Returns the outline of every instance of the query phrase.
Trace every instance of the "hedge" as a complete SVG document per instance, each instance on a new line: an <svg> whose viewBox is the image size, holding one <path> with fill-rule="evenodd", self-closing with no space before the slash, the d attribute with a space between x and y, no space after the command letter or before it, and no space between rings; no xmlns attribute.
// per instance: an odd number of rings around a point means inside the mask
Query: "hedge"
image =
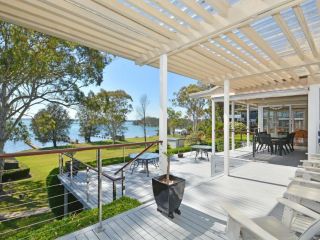
<svg viewBox="0 0 320 240"><path fill-rule="evenodd" d="M63 215L64 211L64 209L62 205L64 204L64 188L61 184L60 180L58 179L57 174L59 174L59 169L55 167L49 174L46 180L48 196L49 200L49 205L51 209L55 216L59 217L59 216ZM72 212L77 210L83 208L83 205L79 202L74 202L78 200L71 194L68 194L68 200L69 204L68 207L69 212ZM102 161L102 165L105 166L113 164L123 163L124 160L123 157L115 157L113 158L103 159ZM94 167L96 166L96 161L92 161L94 162L90 162L86 163ZM79 170L83 170L85 169L84 165L80 166ZM125 160L125 161L129 161L131 159L127 156L126 155Z"/></svg>
<svg viewBox="0 0 320 240"><path fill-rule="evenodd" d="M186 147L181 147L172 149L168 149L168 152L175 154L179 153L190 152L192 150L190 146L184 146Z"/></svg>
<svg viewBox="0 0 320 240"><path fill-rule="evenodd" d="M85 210L77 214L73 214L69 216L62 219L48 221L44 223L41 227L34 230L32 229L25 230L7 238L7 240L25 239L36 240L48 240L55 239L59 237L76 231L91 225L97 223L98 219L98 209ZM113 202L103 206L103 220L107 219L124 212L139 206L142 204L138 200L132 199L128 197L123 197Z"/></svg>
<svg viewBox="0 0 320 240"><path fill-rule="evenodd" d="M6 170L3 174L2 179L3 182L14 181L24 179L30 177L30 168L25 165L21 164L19 169Z"/></svg>
<svg viewBox="0 0 320 240"><path fill-rule="evenodd" d="M51 210L55 216L61 218L64 213L64 206L63 208L64 200L64 188L61 184L60 180L58 179L57 174L59 173L59 169L55 167L49 174L46 180L49 203ZM78 200L71 194L68 194L68 202L72 204L68 204L68 211L71 212L84 208L80 202L74 202Z"/></svg>

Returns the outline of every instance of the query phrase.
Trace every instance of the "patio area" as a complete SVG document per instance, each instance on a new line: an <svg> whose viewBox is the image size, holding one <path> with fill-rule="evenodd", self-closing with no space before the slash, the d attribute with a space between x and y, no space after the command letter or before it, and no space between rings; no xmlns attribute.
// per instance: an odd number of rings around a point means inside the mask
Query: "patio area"
<svg viewBox="0 0 320 240"><path fill-rule="evenodd" d="M192 187L211 179L211 163L206 160L195 160L195 152L185 153L184 158L174 156L171 162L171 166L172 172L176 175L186 179L186 188ZM77 175L73 176L72 183L68 173L60 174L59 178L66 189L79 199L82 204L87 208L93 208L97 207L97 173L92 171L88 173L89 184L87 184L87 178L86 171L79 171ZM149 178L143 168L140 167L131 174L131 169L127 169L126 174L126 195L137 199L141 202L146 202L152 200L153 196L151 182L152 177L160 175L160 169L155 167L152 163L149 166ZM103 196L102 200L104 204L108 203L112 201L112 182L103 177L102 180L102 189ZM223 158L220 154L216 156L214 175L220 175L223 171ZM112 166L103 167L103 172L112 176L123 164L110 165ZM230 167L233 168L240 166L247 163L246 161L239 160L235 158L231 162ZM117 189L117 197L121 197L121 183L119 180L116 185ZM244 149L240 149L233 154L237 155L248 154ZM211 157L210 152L208 157Z"/></svg>
<svg viewBox="0 0 320 240"><path fill-rule="evenodd" d="M280 169L295 169L299 164L299 160L306 158L305 149L301 148L287 155L280 156L276 155L271 155L265 150L261 151L253 157L252 154L252 147L243 147L230 152L230 161L229 165L231 170L230 176L276 184L284 186L288 184L288 179L287 174L282 174ZM172 159L171 164L171 170L174 175L186 179L186 189L192 188L199 185L210 181L214 178L222 175L224 170L224 157L223 152L217 152L214 157L212 163L206 159L195 159L196 152L192 151L184 154L184 158L178 158L176 154ZM60 174L59 178L66 189L70 192L88 209L95 208L98 206L97 192L98 181L96 172L90 171L87 178L86 171L79 171L71 180L67 173ZM145 203L153 200L153 196L151 182L152 177L158 176L161 170L150 163L149 168L149 178L144 169L140 167L131 172L131 168L126 170L126 182L125 180L126 195L139 200L140 202ZM112 182L104 177L102 179L102 199L103 205L112 201ZM124 164L117 164L103 167L103 172L112 176ZM121 181L117 181L116 186L117 198L121 197ZM270 169L270 173L263 170L265 166ZM209 153L209 159L211 159L211 153ZM283 166L272 166L274 164ZM271 169L275 169L274 173ZM294 168L285 167L290 166Z"/></svg>
<svg viewBox="0 0 320 240"><path fill-rule="evenodd" d="M309 154L320 154L320 47L320 0L264 0L248 1L244 0L166 1L145 0L99 1L35 1L1 0L0 17L9 22L134 61L137 65L146 65L159 68L159 89L160 94L159 111L159 169L150 166L150 177L141 172L126 173L126 194L145 203L140 207L102 222L104 231L97 231L97 224L60 238L66 239L226 239L224 235L227 214L222 210L221 205L227 203L241 209L248 218L271 215L280 218L283 211L275 199L282 197L295 172L299 159L306 159L304 148L283 155L280 150L278 155L260 151L253 158L250 140L252 131L267 132L270 146L283 147L281 139L270 144L271 139L279 138L279 132L291 133L301 130L308 133L302 138ZM212 110L212 156L210 161L195 161L195 153L186 154L185 158L172 160L171 174L185 178L187 183L181 209L183 213L172 220L157 212L152 193L151 178L167 170L168 123L168 71L198 80L209 88L194 94L195 98L210 98ZM60 174L59 178L66 189L81 201L86 208L99 208L98 214L101 222L102 205L112 201L112 182L96 178L98 174L81 171L72 180L65 174ZM237 104L246 107L246 147L236 150L235 137L235 109ZM223 106L223 152L216 152L216 107L218 103ZM99 153L96 172L114 173L121 165L115 165L102 169ZM318 202L320 194L317 181L317 188L303 188L299 193L299 198L308 191L316 192L312 201ZM250 113L252 108L257 109L257 126L251 126ZM240 228L230 217L232 225L238 232L232 239L239 240ZM117 184L117 193L119 198L121 184Z"/></svg>
<svg viewBox="0 0 320 240"><path fill-rule="evenodd" d="M153 200L151 184L151 180L141 173L128 174L127 195L135 197L147 203L138 208L110 219L103 221L104 230L100 232L97 229L97 224L60 238L64 240L87 239L220 239L218 240L227 239L224 235L226 220L226 215L221 208L221 203L228 203L236 205L245 213L251 217L256 217L268 215L281 216L283 209L277 205L277 198L282 197L289 182L289 178L294 176L296 168L287 166L282 166L265 163L255 162L246 162L239 160L234 160L230 163L234 166L230 172L230 176L225 176L220 173L213 177L210 177L210 167L208 162L204 161L195 163L193 158L186 158L179 161L173 161L173 173L178 176L182 176L186 179L187 185L181 208L182 214L171 219L156 211L156 205ZM217 165L222 173L223 167L218 160ZM135 184L132 179L137 179Z"/></svg>

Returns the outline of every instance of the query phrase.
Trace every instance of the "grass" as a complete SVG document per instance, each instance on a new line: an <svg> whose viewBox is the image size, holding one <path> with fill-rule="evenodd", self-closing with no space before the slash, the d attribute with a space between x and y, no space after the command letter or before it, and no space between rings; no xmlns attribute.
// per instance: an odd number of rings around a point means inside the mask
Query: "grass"
<svg viewBox="0 0 320 240"><path fill-rule="evenodd" d="M27 165L30 169L31 178L24 180L16 181L11 183L5 184L5 191L9 192L13 190L15 193L8 196L0 196L0 214L14 212L36 209L42 207L48 207L46 183L46 179L52 170L58 167L58 154L52 154L50 155L44 155L24 157L19 157L18 160L23 164ZM101 156L103 160L103 166L123 162L123 160L128 160L128 158L123 159L123 153L125 157L130 153L139 152L143 150L144 146L141 147L119 148L104 150L101 151ZM23 219L13 220L5 223L0 223L0 233L2 233L16 227L20 227L31 223L40 221L42 219L49 219L51 215L48 213ZM76 153L75 158L95 166L95 159L96 153L94 149L89 151L83 151ZM133 138L125 140L127 143L134 142L143 142L144 138ZM219 151L223 150L223 138L219 137L217 141L219 144ZM76 144L75 147L91 146L89 144ZM102 141L98 144L111 144L111 141ZM147 139L150 141L158 140L158 137L152 137ZM236 141L240 141L240 136L238 133L235 137ZM189 147L185 147L181 152L188 151ZM246 141L246 136L244 133L242 141ZM212 142L208 141L208 145ZM46 238L38 238L42 240ZM65 160L69 160L66 157Z"/></svg>
<svg viewBox="0 0 320 240"><path fill-rule="evenodd" d="M58 167L58 154L52 154L48 155L44 155L21 157L17 158L20 163L27 165L30 169L31 178L26 179L9 183L4 185L4 189L7 193L13 191L14 193L8 196L4 196L0 197L0 214L14 212L29 210L48 206L46 186L46 179L47 177L53 169ZM103 159L103 165L105 166L123 162L123 152L126 157L130 153L138 152L143 150L144 146L139 147L132 147L123 149L119 148L104 150L101 151L101 156ZM81 161L95 165L96 150L91 150L89 151L83 151L76 153L75 157ZM130 138L126 140L127 143L136 142L144 142L143 138ZM78 144L74 147L80 147L89 146L92 144ZM158 137L152 137L147 139L150 141L158 140ZM112 144L108 141L106 142L100 142L100 144ZM68 160L67 156L64 160ZM124 159L128 161L128 158Z"/></svg>
<svg viewBox="0 0 320 240"><path fill-rule="evenodd" d="M24 238L35 240L45 240L56 239L56 238L94 224L98 222L98 209L92 209L83 211L78 214L74 214L68 217L64 218L60 220L53 220L45 222L39 226L35 226L33 227L5 238L9 240L14 240ZM132 199L128 197L123 197L109 204L103 206L103 219L107 219L141 205L139 201ZM27 218L24 223L20 222L18 223L20 226L28 222Z"/></svg>
<svg viewBox="0 0 320 240"><path fill-rule="evenodd" d="M17 158L20 162L30 167L30 172L33 181L45 181L45 180L49 173L52 169L58 167L58 154L52 154L48 155L44 155L21 157ZM89 150L87 151L82 151L75 154L76 158L84 162L91 162L95 160L96 152L95 150ZM101 150L101 157L105 159L117 157L123 157L123 148L114 148L116 149ZM124 155L128 155L129 153L138 152L145 148L142 146L138 147L125 148ZM138 142L142 142L145 140L142 138L129 138L126 143ZM90 146L93 144L75 144L74 147L81 147ZM149 137L148 141L158 140L158 137ZM102 142L101 140L100 144L111 144L111 141Z"/></svg>
<svg viewBox="0 0 320 240"><path fill-rule="evenodd" d="M54 215L50 212L51 213L46 213L33 216L24 218L16 219L11 221L5 222L0 224L0 233L1 231L0 239L7 239L10 235L12 239L19 239L18 237L14 237L16 233L11 232L18 228L22 228L20 230L25 232L25 228L28 228L28 231L37 229L41 227L41 225L36 225L32 227L26 227L33 223L45 221L54 217ZM20 236L22 236L21 233Z"/></svg>

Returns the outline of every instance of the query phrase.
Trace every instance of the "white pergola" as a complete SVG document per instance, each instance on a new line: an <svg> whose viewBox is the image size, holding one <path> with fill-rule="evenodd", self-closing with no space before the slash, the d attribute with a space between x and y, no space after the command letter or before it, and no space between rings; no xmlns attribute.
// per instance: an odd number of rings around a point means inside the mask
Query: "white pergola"
<svg viewBox="0 0 320 240"><path fill-rule="evenodd" d="M210 84L223 87L225 107L229 105L230 92L240 94L307 87L309 99L313 104L309 116L309 152L319 152L316 133L319 129L319 88L320 78L319 74L320 64L319 52L320 36L320 0L9 0L0 0L0 19L74 42L132 60L141 65L148 65L160 68L161 97L160 126L160 140L164 140L160 153L166 152L167 140L167 71L177 73ZM229 107L224 109L224 143L225 173L229 174ZM165 169L164 155L162 153L161 168ZM310 119L315 122L310 125Z"/></svg>

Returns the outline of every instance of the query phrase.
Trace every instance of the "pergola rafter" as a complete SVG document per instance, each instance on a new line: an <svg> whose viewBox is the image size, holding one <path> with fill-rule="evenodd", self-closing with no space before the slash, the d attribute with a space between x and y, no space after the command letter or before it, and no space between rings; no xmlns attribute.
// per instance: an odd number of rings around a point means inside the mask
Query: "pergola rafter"
<svg viewBox="0 0 320 240"><path fill-rule="evenodd" d="M100 50L106 51L132 60L139 64L147 64L158 67L159 56L167 53L169 70L204 82L222 86L225 79L230 80L230 87L235 91L243 91L253 89L263 89L272 85L286 87L320 81L318 75L320 63L318 46L320 42L319 30L315 29L319 24L320 11L311 11L315 8L319 8L319 0L259 0L255 1L243 0L234 1L226 0L208 0L202 1L188 0L25 0L0 0L0 17L5 20ZM307 74L307 82L300 80ZM300 33L296 34L299 27Z"/></svg>

